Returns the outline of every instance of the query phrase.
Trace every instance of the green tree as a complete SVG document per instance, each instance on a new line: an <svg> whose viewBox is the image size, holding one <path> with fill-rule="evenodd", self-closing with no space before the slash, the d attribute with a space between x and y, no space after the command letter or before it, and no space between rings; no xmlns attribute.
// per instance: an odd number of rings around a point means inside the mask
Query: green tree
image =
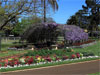
<svg viewBox="0 0 100 75"><path fill-rule="evenodd" d="M70 25L78 25L78 20L76 15L71 16L67 21L67 24Z"/></svg>
<svg viewBox="0 0 100 75"><path fill-rule="evenodd" d="M100 23L100 0L87 0L85 1L86 5L84 6L83 4L83 9L87 14L90 26L89 25L89 30L94 31L92 30L97 30L98 26Z"/></svg>
<svg viewBox="0 0 100 75"><path fill-rule="evenodd" d="M33 24L37 23L41 23L42 21L42 19L38 17L34 16L31 17L23 18L22 17L21 22L18 22L16 26L12 29L12 33L14 34L21 35L23 33L25 33L23 32Z"/></svg>
<svg viewBox="0 0 100 75"><path fill-rule="evenodd" d="M27 14L28 12L28 14L32 12L33 11L32 8L34 7L33 4L33 0L4 0L6 1L2 0L3 1L0 0L0 30L4 28L3 27L7 25L7 24L15 19L17 19L17 17L22 17L23 15L26 16Z"/></svg>
<svg viewBox="0 0 100 75"><path fill-rule="evenodd" d="M100 0L87 0L85 1L86 5L82 5L83 9L82 9L75 13L75 15L73 15L69 20L68 18L67 24L73 24L73 23L81 27L81 28L85 28L91 31L92 33L93 30L97 30L98 28L99 23L100 25Z"/></svg>
<svg viewBox="0 0 100 75"><path fill-rule="evenodd" d="M42 8L44 11L44 23L46 20L46 16L47 12L46 14L47 10L46 12L46 7L49 3L50 7L51 7L55 10L58 9L58 5L56 0L0 0L0 30L1 30L7 25L10 23L11 25L12 20L14 23L14 20L21 18L24 16L26 16L26 17L31 15L40 16L41 14L40 13ZM43 6L44 7L41 6L42 4Z"/></svg>

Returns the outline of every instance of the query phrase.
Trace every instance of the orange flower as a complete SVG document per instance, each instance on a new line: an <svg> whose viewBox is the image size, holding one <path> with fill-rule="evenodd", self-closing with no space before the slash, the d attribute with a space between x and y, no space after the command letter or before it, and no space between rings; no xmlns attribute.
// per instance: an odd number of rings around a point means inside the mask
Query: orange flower
<svg viewBox="0 0 100 75"><path fill-rule="evenodd" d="M73 48L71 51L72 52L74 52Z"/></svg>

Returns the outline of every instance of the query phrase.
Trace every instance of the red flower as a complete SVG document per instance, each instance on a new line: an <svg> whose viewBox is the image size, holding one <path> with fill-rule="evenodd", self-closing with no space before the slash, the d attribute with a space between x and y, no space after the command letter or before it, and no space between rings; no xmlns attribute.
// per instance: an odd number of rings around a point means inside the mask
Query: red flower
<svg viewBox="0 0 100 75"><path fill-rule="evenodd" d="M73 53L71 56L72 59L75 59L76 57L75 53L74 55Z"/></svg>
<svg viewBox="0 0 100 75"><path fill-rule="evenodd" d="M49 57L48 57L44 60L48 60L46 61L51 62L53 60Z"/></svg>
<svg viewBox="0 0 100 75"><path fill-rule="evenodd" d="M60 58L56 57L56 60L60 60Z"/></svg>
<svg viewBox="0 0 100 75"><path fill-rule="evenodd" d="M29 56L26 56L26 58L29 58Z"/></svg>
<svg viewBox="0 0 100 75"><path fill-rule="evenodd" d="M0 68L2 66L0 63Z"/></svg>
<svg viewBox="0 0 100 75"><path fill-rule="evenodd" d="M76 53L77 58L81 57L80 56L80 54L78 53Z"/></svg>
<svg viewBox="0 0 100 75"><path fill-rule="evenodd" d="M3 65L6 67L7 67L7 64Z"/></svg>
<svg viewBox="0 0 100 75"><path fill-rule="evenodd" d="M16 61L15 60L14 65L18 65L19 63L20 62Z"/></svg>
<svg viewBox="0 0 100 75"><path fill-rule="evenodd" d="M63 56L62 59L64 60L68 59L68 56Z"/></svg>
<svg viewBox="0 0 100 75"><path fill-rule="evenodd" d="M33 63L33 58L32 57L28 60L27 64L28 62L29 65Z"/></svg>
<svg viewBox="0 0 100 75"><path fill-rule="evenodd" d="M11 62L10 60L8 64L13 67L14 65L14 60L11 60Z"/></svg>

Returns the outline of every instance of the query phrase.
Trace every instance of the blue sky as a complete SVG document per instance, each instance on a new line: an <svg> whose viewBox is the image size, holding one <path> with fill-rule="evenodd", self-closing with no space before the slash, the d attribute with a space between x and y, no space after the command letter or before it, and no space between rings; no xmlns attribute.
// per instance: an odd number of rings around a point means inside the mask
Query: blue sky
<svg viewBox="0 0 100 75"><path fill-rule="evenodd" d="M58 23L63 24L65 24L67 20L70 16L74 15L75 13L76 12L81 9L82 9L82 5L85 5L85 0L59 0L58 3L59 7L58 11L54 12L56 13L52 15L53 19Z"/></svg>

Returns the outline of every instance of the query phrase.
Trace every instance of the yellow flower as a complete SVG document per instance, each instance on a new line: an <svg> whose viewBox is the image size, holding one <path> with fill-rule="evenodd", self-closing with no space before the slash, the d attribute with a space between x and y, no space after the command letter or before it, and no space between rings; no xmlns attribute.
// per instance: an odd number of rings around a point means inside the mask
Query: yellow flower
<svg viewBox="0 0 100 75"><path fill-rule="evenodd" d="M9 58L8 61L9 61L13 59Z"/></svg>
<svg viewBox="0 0 100 75"><path fill-rule="evenodd" d="M88 32L88 30L86 29L83 31Z"/></svg>
<svg viewBox="0 0 100 75"><path fill-rule="evenodd" d="M41 58L40 57L37 58L40 62Z"/></svg>

